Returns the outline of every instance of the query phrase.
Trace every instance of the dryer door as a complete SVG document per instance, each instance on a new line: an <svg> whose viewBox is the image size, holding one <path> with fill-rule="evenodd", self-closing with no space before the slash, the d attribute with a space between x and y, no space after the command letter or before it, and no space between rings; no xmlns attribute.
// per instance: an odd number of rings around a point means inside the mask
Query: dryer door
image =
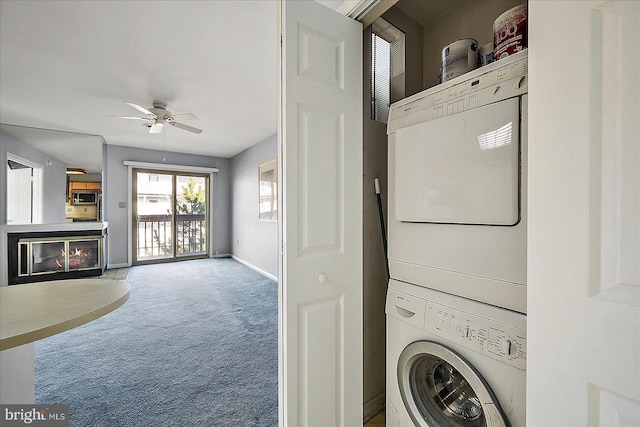
<svg viewBox="0 0 640 427"><path fill-rule="evenodd" d="M395 138L395 156L392 175L396 219L403 222L514 226L520 221L520 99L516 97L445 117L416 124L396 131Z"/></svg>
<svg viewBox="0 0 640 427"><path fill-rule="evenodd" d="M454 426L481 427L508 426L494 395L482 377L462 358L444 346L430 341L418 341L407 346L400 356L397 369L399 387L406 409L417 426Z"/></svg>

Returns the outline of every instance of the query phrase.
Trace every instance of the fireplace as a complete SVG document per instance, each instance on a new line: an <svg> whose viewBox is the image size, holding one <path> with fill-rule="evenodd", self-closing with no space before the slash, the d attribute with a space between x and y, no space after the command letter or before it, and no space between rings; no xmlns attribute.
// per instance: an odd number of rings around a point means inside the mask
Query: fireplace
<svg viewBox="0 0 640 427"><path fill-rule="evenodd" d="M81 232L54 232L12 233L7 235L8 251L8 283L11 285L50 280L73 278L101 275L104 271L104 236L101 230L88 230Z"/></svg>

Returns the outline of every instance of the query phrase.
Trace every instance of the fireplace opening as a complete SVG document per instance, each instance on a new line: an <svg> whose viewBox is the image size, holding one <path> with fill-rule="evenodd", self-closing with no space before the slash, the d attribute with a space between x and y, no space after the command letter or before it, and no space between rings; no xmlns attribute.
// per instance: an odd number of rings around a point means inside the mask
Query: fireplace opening
<svg viewBox="0 0 640 427"><path fill-rule="evenodd" d="M19 239L19 244L21 256L19 261L20 267L20 276L43 274L48 274L54 272L68 271L99 268L100 262L99 255L100 239L98 237L91 240L84 240L46 241L30 239Z"/></svg>

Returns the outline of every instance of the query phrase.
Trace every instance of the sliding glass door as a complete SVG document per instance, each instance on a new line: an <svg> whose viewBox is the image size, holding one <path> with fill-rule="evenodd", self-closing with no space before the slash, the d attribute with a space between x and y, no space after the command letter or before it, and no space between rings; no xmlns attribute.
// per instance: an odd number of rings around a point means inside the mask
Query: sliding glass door
<svg viewBox="0 0 640 427"><path fill-rule="evenodd" d="M202 257L208 256L208 193L209 175L176 173L175 172L134 169L133 174L134 215L135 233L133 233L134 264L170 261L180 259Z"/></svg>
<svg viewBox="0 0 640 427"><path fill-rule="evenodd" d="M175 250L178 256L207 255L207 200L206 193L208 176L194 176L176 175L176 243Z"/></svg>

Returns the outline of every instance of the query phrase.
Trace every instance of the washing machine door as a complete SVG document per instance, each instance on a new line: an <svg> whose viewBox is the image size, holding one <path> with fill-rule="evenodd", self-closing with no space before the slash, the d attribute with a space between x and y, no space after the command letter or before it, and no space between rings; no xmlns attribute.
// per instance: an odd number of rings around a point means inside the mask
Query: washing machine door
<svg viewBox="0 0 640 427"><path fill-rule="evenodd" d="M437 343L428 341L418 341L407 346L401 354L397 367L398 383L405 406L416 426L442 427L449 426L484 427L509 426L492 391L476 370L458 355L449 349Z"/></svg>

